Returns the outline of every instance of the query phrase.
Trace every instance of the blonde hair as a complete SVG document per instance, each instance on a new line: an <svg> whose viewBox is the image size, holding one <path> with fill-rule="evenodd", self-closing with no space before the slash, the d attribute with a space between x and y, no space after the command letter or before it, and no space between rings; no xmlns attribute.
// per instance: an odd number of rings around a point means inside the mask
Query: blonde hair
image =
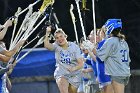
<svg viewBox="0 0 140 93"><path fill-rule="evenodd" d="M66 38L67 36L63 30L59 28L60 29L58 29L54 32L54 36L56 36L57 33L62 33Z"/></svg>
<svg viewBox="0 0 140 93"><path fill-rule="evenodd" d="M105 26L102 26L101 30L105 33L106 33L107 29Z"/></svg>

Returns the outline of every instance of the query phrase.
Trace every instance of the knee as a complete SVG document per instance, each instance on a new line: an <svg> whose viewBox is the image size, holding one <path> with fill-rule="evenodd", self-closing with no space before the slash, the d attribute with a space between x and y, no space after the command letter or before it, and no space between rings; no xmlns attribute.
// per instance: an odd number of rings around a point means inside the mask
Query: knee
<svg viewBox="0 0 140 93"><path fill-rule="evenodd" d="M60 78L56 80L56 81L59 86L68 86L68 81L63 77Z"/></svg>

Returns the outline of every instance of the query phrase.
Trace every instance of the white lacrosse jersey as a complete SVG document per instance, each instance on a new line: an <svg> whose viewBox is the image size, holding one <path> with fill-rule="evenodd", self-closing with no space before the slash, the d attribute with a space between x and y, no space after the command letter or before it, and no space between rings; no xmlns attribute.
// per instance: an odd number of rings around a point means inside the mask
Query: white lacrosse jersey
<svg viewBox="0 0 140 93"><path fill-rule="evenodd" d="M66 49L64 49L61 47L56 43L53 44L55 53L56 65L56 69L54 73L54 77L57 78L58 78L62 76L64 76L68 81L68 82L76 87L78 87L81 81L81 71L79 70L73 72L69 72L67 68L72 67L74 67L78 65L77 60L77 59L82 58L84 57L81 55L81 51L79 47L79 46L72 42L68 42L68 48Z"/></svg>
<svg viewBox="0 0 140 93"><path fill-rule="evenodd" d="M117 37L111 37L107 39L103 45L98 51L97 49L97 55L101 60L105 62L105 72L107 75L118 76L130 76L130 68L129 64L131 60L130 61L129 52L129 48L127 42L125 40L121 40Z"/></svg>

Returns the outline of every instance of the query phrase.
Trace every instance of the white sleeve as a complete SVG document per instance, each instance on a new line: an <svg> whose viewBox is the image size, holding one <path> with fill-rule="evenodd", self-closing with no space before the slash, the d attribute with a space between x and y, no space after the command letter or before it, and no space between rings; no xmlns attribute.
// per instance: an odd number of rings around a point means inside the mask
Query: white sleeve
<svg viewBox="0 0 140 93"><path fill-rule="evenodd" d="M76 59L83 58L82 53L81 55L81 51L78 45L75 45L75 55Z"/></svg>
<svg viewBox="0 0 140 93"><path fill-rule="evenodd" d="M109 56L110 56L114 47L114 46L113 42L112 42L108 40L106 41L105 42L101 48L97 50L97 56L102 60L100 61L105 61L108 57Z"/></svg>

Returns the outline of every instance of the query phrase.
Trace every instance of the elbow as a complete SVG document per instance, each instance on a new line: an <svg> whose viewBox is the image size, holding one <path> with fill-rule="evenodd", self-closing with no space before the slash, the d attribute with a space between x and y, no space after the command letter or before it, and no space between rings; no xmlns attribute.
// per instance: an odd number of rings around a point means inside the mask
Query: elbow
<svg viewBox="0 0 140 93"><path fill-rule="evenodd" d="M44 47L49 50L53 51L54 49L53 45L49 43L44 43Z"/></svg>
<svg viewBox="0 0 140 93"><path fill-rule="evenodd" d="M14 51L7 51L7 53L5 55L8 57L12 57L12 55L16 52Z"/></svg>
<svg viewBox="0 0 140 93"><path fill-rule="evenodd" d="M5 57L2 61L5 63L9 62L10 58L11 57Z"/></svg>

